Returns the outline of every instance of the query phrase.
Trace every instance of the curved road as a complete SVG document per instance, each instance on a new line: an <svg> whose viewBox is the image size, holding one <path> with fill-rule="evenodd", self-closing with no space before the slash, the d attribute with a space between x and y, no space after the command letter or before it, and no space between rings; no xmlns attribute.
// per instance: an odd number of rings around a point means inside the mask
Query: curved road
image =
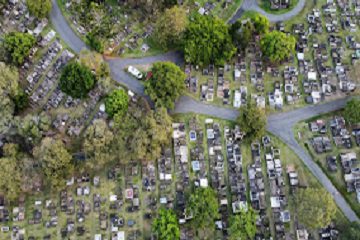
<svg viewBox="0 0 360 240"><path fill-rule="evenodd" d="M268 119L268 130L275 135L281 138L303 161L309 169L319 181L333 196L336 202L339 207L350 221L359 221L359 219L341 195L332 184L326 176L305 151L297 142L292 131L294 125L298 122L320 114L336 110L341 108L346 104L346 99L342 99L320 105L311 106L288 112L271 115ZM127 74L124 70L127 65L147 64L159 61L172 61L178 64L183 63L183 58L179 52L170 52L162 55L135 59L124 59L120 58L106 59L110 66L112 76L115 80L128 86L128 88L140 95L146 97L142 83L136 80ZM194 100L186 96L182 96L177 102L173 113L187 113L191 112L208 115L230 120L235 120L238 114L237 110L231 109L205 104ZM71 48L78 54L83 48L87 48L80 38L74 33L61 13L56 0L53 0L53 7L50 17L55 29L66 43ZM252 0L245 0L238 12L251 9L258 9L253 5L248 5ZM299 8L288 13L285 17L290 17L302 9L305 0L299 0ZM269 16L272 22L284 15ZM240 16L235 15L233 19Z"/></svg>
<svg viewBox="0 0 360 240"><path fill-rule="evenodd" d="M270 22L276 22L285 21L290 19L299 14L305 6L306 0L300 0L299 1L297 5L291 10L290 11L283 14L272 14L265 11L258 5L258 0L244 0L241 6L229 21L229 23L233 23L242 16L242 14L246 11L255 11L265 16L269 19Z"/></svg>

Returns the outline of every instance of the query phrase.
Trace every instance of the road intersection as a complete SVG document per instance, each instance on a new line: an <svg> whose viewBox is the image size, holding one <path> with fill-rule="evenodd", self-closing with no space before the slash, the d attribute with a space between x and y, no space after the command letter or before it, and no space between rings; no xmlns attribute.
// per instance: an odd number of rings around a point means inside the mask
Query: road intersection
<svg viewBox="0 0 360 240"><path fill-rule="evenodd" d="M328 103L310 106L288 112L273 114L269 116L267 130L284 141L303 161L306 166L325 188L332 194L335 201L346 217L351 221L359 221L358 217L317 164L313 161L309 155L299 144L296 140L293 131L294 125L298 122L316 116L320 114L337 110L343 108L347 99L340 99ZM116 58L106 59L109 64L111 70L111 74L114 80L126 85L129 89L142 96L148 98L144 92L144 87L142 83L129 75L123 70L129 65L149 64L159 61L171 61L179 64L183 63L183 58L180 52L169 52L161 55L141 58ZM202 114L234 121L238 115L238 110L211 105L200 102L184 95L178 100L172 113L193 113ZM74 52L79 53L82 49L87 48L86 44L75 34L62 14L60 9L56 0L53 0L53 6L50 17L54 27L64 41ZM257 11L268 17L270 21L275 22L282 20L287 20L301 12L305 4L305 0L299 0L298 5L288 13L280 15L269 14L260 9L255 0L244 0L243 4L232 18L230 22L235 21L246 11L251 10Z"/></svg>

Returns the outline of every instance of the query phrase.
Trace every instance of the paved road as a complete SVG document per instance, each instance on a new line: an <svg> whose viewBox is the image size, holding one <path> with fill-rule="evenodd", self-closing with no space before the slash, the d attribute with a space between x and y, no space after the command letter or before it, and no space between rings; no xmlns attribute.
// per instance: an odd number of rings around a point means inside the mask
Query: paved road
<svg viewBox="0 0 360 240"><path fill-rule="evenodd" d="M268 120L268 130L275 135L281 138L304 162L309 169L319 181L333 196L338 206L344 213L347 218L352 221L360 221L344 199L321 170L314 162L311 158L297 142L292 131L294 125L298 122L320 114L336 110L344 106L346 99L343 99L320 105L312 106L289 112L271 115ZM142 96L146 97L142 83L129 76L124 70L128 65L147 64L159 61L172 61L178 64L183 63L183 58L179 52L170 52L162 55L135 59L124 59L120 58L106 59L110 66L112 76L115 80L128 86L133 91ZM238 114L237 110L210 105L196 101L186 96L182 96L177 102L175 108L171 113L187 113L191 112L208 115L230 120L235 120ZM56 1L57 0L53 0L53 8L51 14L51 20L56 30L67 44L78 54L86 46L71 29L62 15ZM272 21L281 18L289 18L301 11L306 0L299 0L299 5L292 11L289 14L272 16L266 14ZM250 0L245 0L242 6L233 19L238 18L245 10L254 9L259 11Z"/></svg>
<svg viewBox="0 0 360 240"><path fill-rule="evenodd" d="M71 28L62 14L61 10L58 5L56 0L52 0L53 6L50 15L51 20L54 27L58 33L65 42L74 52L79 53L83 48L87 48L86 44L77 36Z"/></svg>
<svg viewBox="0 0 360 240"><path fill-rule="evenodd" d="M272 14L265 12L260 6L259 8L258 1L256 0L244 0L241 7L238 10L230 20L229 23L233 23L242 16L242 14L246 11L255 11L260 13L268 18L270 22L276 22L288 20L292 18L301 12L305 5L306 0L300 0L299 1L297 5L290 11L286 13L282 14Z"/></svg>

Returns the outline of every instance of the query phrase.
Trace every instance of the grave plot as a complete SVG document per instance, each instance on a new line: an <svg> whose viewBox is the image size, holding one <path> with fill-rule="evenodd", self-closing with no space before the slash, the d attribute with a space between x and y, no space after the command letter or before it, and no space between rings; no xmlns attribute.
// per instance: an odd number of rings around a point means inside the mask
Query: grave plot
<svg viewBox="0 0 360 240"><path fill-rule="evenodd" d="M217 194L218 199L220 208L219 211L221 217L220 220L216 221L216 225L217 229L225 233L228 226L228 199L227 192L228 194L227 181L227 175L225 175L225 170L226 166L224 157L223 153L222 142L222 137L220 128L220 124L213 121L213 119L205 119L208 153L210 169L210 186L214 189Z"/></svg>
<svg viewBox="0 0 360 240"><path fill-rule="evenodd" d="M161 157L157 160L158 172L158 193L160 201L161 202L162 201L166 203L162 204L160 204L166 208L171 209L175 208L174 197L175 180L174 171L174 163L172 155L172 149L170 148L166 148L162 153Z"/></svg>
<svg viewBox="0 0 360 240"><path fill-rule="evenodd" d="M209 178L208 174L209 168L207 158L204 151L204 140L203 125L198 122L196 118L189 119L189 138L191 146L190 150L191 168L193 175L192 179L194 180L194 185L197 187L207 187Z"/></svg>

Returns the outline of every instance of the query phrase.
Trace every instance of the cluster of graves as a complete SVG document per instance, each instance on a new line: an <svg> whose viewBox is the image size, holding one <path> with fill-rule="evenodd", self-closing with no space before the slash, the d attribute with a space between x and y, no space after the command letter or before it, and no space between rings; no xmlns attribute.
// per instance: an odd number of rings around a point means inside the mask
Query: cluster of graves
<svg viewBox="0 0 360 240"><path fill-rule="evenodd" d="M270 9L274 10L285 9L290 7L291 3L291 1L295 1L293 0L266 0L270 2Z"/></svg>
<svg viewBox="0 0 360 240"><path fill-rule="evenodd" d="M119 2L119 6L106 4L102 4L96 7L96 13L97 19L93 22L85 24L83 19L79 12L83 5L80 1L71 1L69 0L65 2L65 10L72 15L71 16L70 20L78 33L85 37L86 35L90 33L96 28L104 28L108 29L110 27L109 31L101 33L98 37L105 40L105 52L112 53L123 54L127 52L139 49L143 52L147 52L150 47L146 43L142 43L153 33L153 25L152 23L141 25L144 20L144 16L140 16L140 22L139 20L139 16L134 16L131 14L138 12L132 8L132 12L124 13L122 3Z"/></svg>
<svg viewBox="0 0 360 240"><path fill-rule="evenodd" d="M358 147L360 144L357 127L356 129L355 127L352 133L347 129L345 119L341 116L334 116L327 120L320 119L313 121L308 124L310 131L315 135L312 139L312 142L314 150L317 154L327 153L326 159L326 166L328 171L335 174L339 169L338 165L340 164L348 193L356 192L357 199L360 203L360 171L356 153L354 150L354 141ZM334 148L341 149L341 154L330 154ZM327 135L330 134L330 137Z"/></svg>

